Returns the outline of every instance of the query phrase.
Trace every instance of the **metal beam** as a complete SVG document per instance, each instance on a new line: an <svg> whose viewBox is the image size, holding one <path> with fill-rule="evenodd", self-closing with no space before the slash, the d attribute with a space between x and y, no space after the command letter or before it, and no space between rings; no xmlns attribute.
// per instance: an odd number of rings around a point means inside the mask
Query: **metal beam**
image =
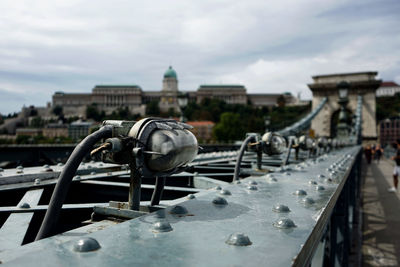
<svg viewBox="0 0 400 267"><path fill-rule="evenodd" d="M28 213L11 214L7 220L3 225L0 230L0 251L21 246L27 230L30 224L33 215L33 211ZM27 191L23 197L16 207L30 210L30 206L37 205L42 195L43 189L36 189L38 190Z"/></svg>

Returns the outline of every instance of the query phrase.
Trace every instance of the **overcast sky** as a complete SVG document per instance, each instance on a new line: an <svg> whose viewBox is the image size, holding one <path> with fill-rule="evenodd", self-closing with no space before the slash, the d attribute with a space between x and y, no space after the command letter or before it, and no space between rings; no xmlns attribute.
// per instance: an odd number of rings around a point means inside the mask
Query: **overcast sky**
<svg viewBox="0 0 400 267"><path fill-rule="evenodd" d="M302 98L311 98L311 93L306 84L312 82L311 75L365 71L378 71L380 79L400 82L400 0L354 1L333 0L225 1L208 0L194 1L183 0L179 1L116 1L102 0L90 1L68 0L60 1L0 0L0 98L0 113L19 111L23 105L45 106L55 91L74 92L89 92L97 84L137 84L147 91L161 91L163 74L170 64L177 71L180 90L195 91L201 83L237 83L245 85L249 93L301 92Z"/></svg>

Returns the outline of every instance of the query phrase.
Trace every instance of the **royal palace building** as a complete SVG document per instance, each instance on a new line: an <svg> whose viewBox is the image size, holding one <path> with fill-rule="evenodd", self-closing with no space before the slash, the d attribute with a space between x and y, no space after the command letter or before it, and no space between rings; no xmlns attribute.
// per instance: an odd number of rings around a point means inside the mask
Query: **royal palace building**
<svg viewBox="0 0 400 267"><path fill-rule="evenodd" d="M259 107L276 105L277 99L281 96L285 97L285 102L290 105L295 103L297 99L289 93L281 94L248 94L244 85L213 84L208 84L200 85L197 91L179 91L178 84L178 79L176 71L170 66L164 74L163 78L161 91L145 91L138 85L133 84L129 85L97 85L92 89L92 93L75 93L55 92L52 98L52 107L58 106L62 107L65 115L73 115L84 116L87 105L97 104L98 109L110 113L114 110L120 107L127 107L133 113L139 113L144 115L146 104L153 101L158 102L161 111L166 112L172 109L176 112L180 112L180 107L191 101L199 103L206 98L222 100L229 104L250 104Z"/></svg>

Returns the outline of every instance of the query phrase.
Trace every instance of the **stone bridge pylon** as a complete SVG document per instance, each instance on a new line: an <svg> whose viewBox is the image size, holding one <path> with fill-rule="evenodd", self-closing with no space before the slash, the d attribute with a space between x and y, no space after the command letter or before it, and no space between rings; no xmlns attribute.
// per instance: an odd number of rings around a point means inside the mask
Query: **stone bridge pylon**
<svg viewBox="0 0 400 267"><path fill-rule="evenodd" d="M336 137L336 128L338 121L338 117L340 109L338 83L345 82L349 83L348 94L348 103L346 109L350 119L355 113L357 102L357 95L363 96L362 116L362 136L363 140L377 140L376 119L376 99L375 92L380 85L382 80L376 80L377 72L359 72L355 73L334 74L313 76L313 83L308 85L313 94L312 109L315 109L325 96L328 100L324 107L312 121L311 128L314 132L315 136Z"/></svg>

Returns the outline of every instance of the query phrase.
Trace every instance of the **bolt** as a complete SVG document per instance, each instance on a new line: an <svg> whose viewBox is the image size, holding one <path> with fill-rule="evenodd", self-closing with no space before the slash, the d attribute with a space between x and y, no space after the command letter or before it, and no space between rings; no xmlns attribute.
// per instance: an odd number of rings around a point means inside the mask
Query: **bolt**
<svg viewBox="0 0 400 267"><path fill-rule="evenodd" d="M224 242L230 245L241 246L248 246L252 244L248 236L242 233L233 233L235 234L231 234L228 239Z"/></svg>
<svg viewBox="0 0 400 267"><path fill-rule="evenodd" d="M223 189L222 190L221 189L219 193L222 195L231 195L231 192L229 190Z"/></svg>
<svg viewBox="0 0 400 267"><path fill-rule="evenodd" d="M280 204L275 204L277 205L273 206L272 210L275 212L281 213L285 213L290 212L290 210L288 206Z"/></svg>
<svg viewBox="0 0 400 267"><path fill-rule="evenodd" d="M18 170L23 170L24 169L23 166L20 165L15 168Z"/></svg>
<svg viewBox="0 0 400 267"><path fill-rule="evenodd" d="M307 192L305 190L299 189L300 190L296 190L294 194L298 196L303 196L307 195Z"/></svg>
<svg viewBox="0 0 400 267"><path fill-rule="evenodd" d="M96 173L97 172L93 171L89 174L91 175L95 175Z"/></svg>
<svg viewBox="0 0 400 267"><path fill-rule="evenodd" d="M273 227L274 226L277 228L284 229L288 229L292 228L297 227L293 221L294 220L292 220L288 218L282 218L273 223Z"/></svg>
<svg viewBox="0 0 400 267"><path fill-rule="evenodd" d="M315 202L313 198L307 197L303 199L303 203L306 205L313 205Z"/></svg>
<svg viewBox="0 0 400 267"><path fill-rule="evenodd" d="M154 229L152 231L156 233L167 232L169 232L173 230L173 229L168 221L164 220L162 221L158 221L154 223L152 227Z"/></svg>
<svg viewBox="0 0 400 267"><path fill-rule="evenodd" d="M93 238L89 237L86 237L81 239L76 242L73 248L74 251L79 252L89 252L97 250L101 248L101 247L97 240Z"/></svg>
<svg viewBox="0 0 400 267"><path fill-rule="evenodd" d="M196 198L194 194L190 194L186 196L188 197L186 198L191 199L195 199Z"/></svg>
<svg viewBox="0 0 400 267"><path fill-rule="evenodd" d="M250 185L257 185L257 182L252 180L247 183Z"/></svg>
<svg viewBox="0 0 400 267"><path fill-rule="evenodd" d="M61 166L65 165L64 164L60 162L60 163L57 164L57 166L61 167Z"/></svg>
<svg viewBox="0 0 400 267"><path fill-rule="evenodd" d="M34 185L37 185L41 183L41 180L39 179L35 179L34 181Z"/></svg>
<svg viewBox="0 0 400 267"><path fill-rule="evenodd" d="M73 180L77 180L77 181L81 180L81 177L78 175L76 175L73 179Z"/></svg>
<svg viewBox="0 0 400 267"><path fill-rule="evenodd" d="M328 178L324 180L326 181L324 182L329 183L333 183L333 179L329 178Z"/></svg>
<svg viewBox="0 0 400 267"><path fill-rule="evenodd" d="M317 182L313 180L310 180L309 183L311 185L317 185Z"/></svg>
<svg viewBox="0 0 400 267"><path fill-rule="evenodd" d="M220 186L216 186L214 189L219 191L220 190L223 188Z"/></svg>
<svg viewBox="0 0 400 267"><path fill-rule="evenodd" d="M29 209L30 208L30 204L25 202L26 203L24 203L20 205L19 204L19 208Z"/></svg>
<svg viewBox="0 0 400 267"><path fill-rule="evenodd" d="M321 186L322 185L318 185L314 188L318 191L321 191L325 190L325 187Z"/></svg>
<svg viewBox="0 0 400 267"><path fill-rule="evenodd" d="M188 211L185 207L180 205L177 205L173 207L170 211L171 214L178 215L184 215L188 213Z"/></svg>
<svg viewBox="0 0 400 267"><path fill-rule="evenodd" d="M213 204L218 205L227 205L228 203L226 199L221 197L215 197L212 201Z"/></svg>
<svg viewBox="0 0 400 267"><path fill-rule="evenodd" d="M272 177L267 180L270 182L277 182L278 180L276 178Z"/></svg>
<svg viewBox="0 0 400 267"><path fill-rule="evenodd" d="M237 184L241 184L241 181L239 180L237 180L233 183Z"/></svg>
<svg viewBox="0 0 400 267"><path fill-rule="evenodd" d="M321 179L325 178L325 175L321 174L317 176L319 177L317 178Z"/></svg>
<svg viewBox="0 0 400 267"><path fill-rule="evenodd" d="M246 188L249 190L253 191L258 190L257 186L253 185L250 185Z"/></svg>

